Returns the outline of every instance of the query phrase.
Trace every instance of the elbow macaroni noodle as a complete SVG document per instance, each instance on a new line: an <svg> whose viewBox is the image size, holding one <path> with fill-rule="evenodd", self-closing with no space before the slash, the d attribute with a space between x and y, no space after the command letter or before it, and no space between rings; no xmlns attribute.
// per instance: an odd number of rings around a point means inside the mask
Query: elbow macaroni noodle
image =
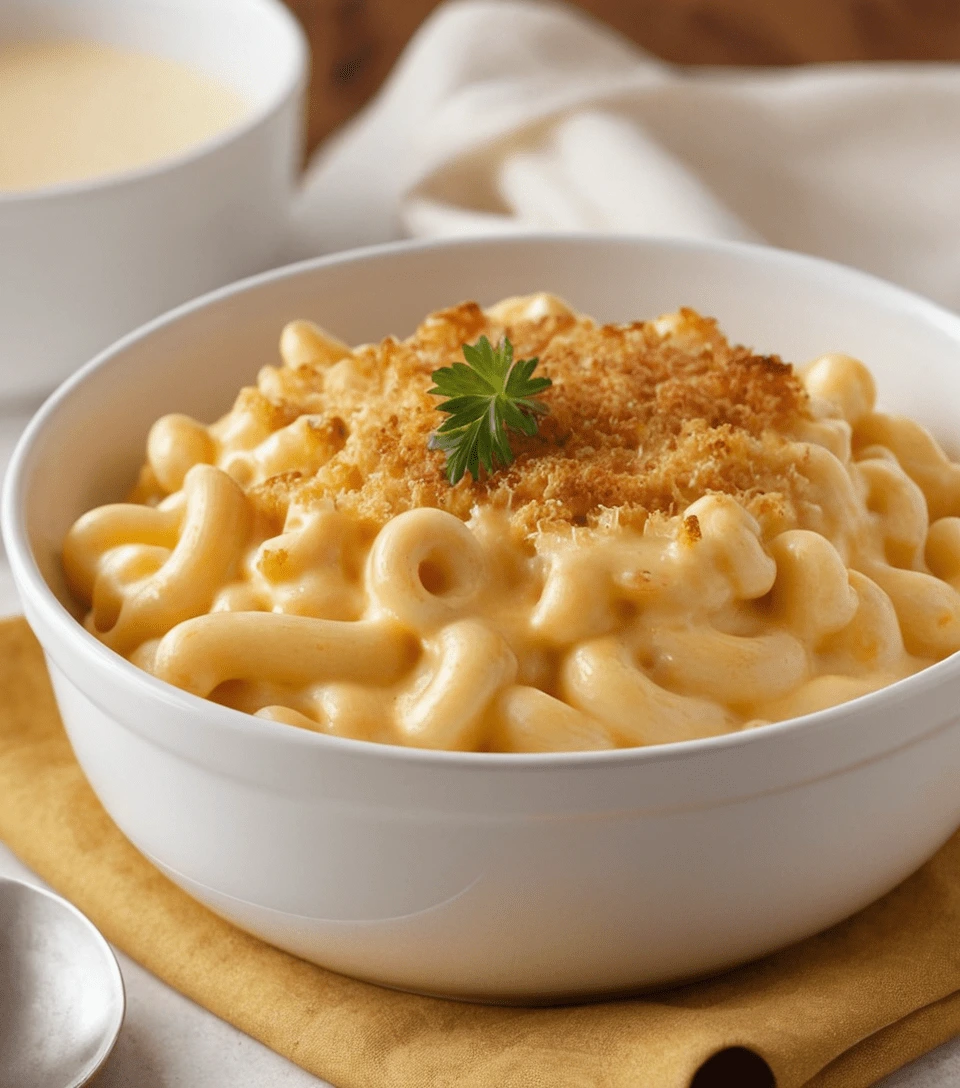
<svg viewBox="0 0 960 1088"><path fill-rule="evenodd" d="M716 735L819 710L875 690L960 650L960 471L919 424L875 411L875 386L864 364L843 355L825 355L799 372L811 407L767 437L795 470L799 499L778 516L760 516L764 502L707 488L675 510L652 514L642 526L619 523L617 510L517 535L504 506L477 504L467 517L416 500L388 518L363 518L328 492L270 504L282 481L310 479L349 442L348 424L327 414L312 374L348 417L364 411L365 357L306 321L296 321L282 331L280 368L266 368L229 414L209 428L181 414L160 418L149 434L146 466L132 501L99 507L80 517L66 538L62 559L72 593L89 607L85 625L99 640L156 676L190 692L283 724L358 739L431 748L536 753L658 744ZM533 321L570 312L550 295L498 303L485 317L507 328L509 314ZM646 327L686 352L703 350L683 310ZM278 388L305 387L295 413L285 409Z"/></svg>

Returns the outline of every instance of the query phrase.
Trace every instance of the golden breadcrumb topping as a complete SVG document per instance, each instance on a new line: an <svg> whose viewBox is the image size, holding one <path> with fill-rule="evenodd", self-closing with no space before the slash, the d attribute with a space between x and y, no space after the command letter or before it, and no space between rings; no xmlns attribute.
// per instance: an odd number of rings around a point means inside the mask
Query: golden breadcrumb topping
<svg viewBox="0 0 960 1088"><path fill-rule="evenodd" d="M473 301L430 315L409 339L362 346L340 361L263 368L257 390L242 391L237 408L258 414L269 432L307 414L318 467L305 466L273 476L249 491L264 512L279 518L292 500L307 507L324 500L377 525L412 507L439 507L466 520L479 504L509 511L512 528L521 536L561 525L642 524L650 514L674 515L706 492L724 492L737 498L768 526L786 516L799 485L790 435L810 415L806 392L788 363L728 343L713 320L686 309L656 320L622 325L598 325L547 294L506 301L486 311ZM452 487L444 477L444 453L430 448L429 438L445 417L437 409L439 397L428 395L433 370L462 360L462 344L475 342L482 333L495 342L506 333L518 358L539 357L536 373L553 379L542 399L549 409L534 437L510 435L516 463L476 482L469 475Z"/></svg>

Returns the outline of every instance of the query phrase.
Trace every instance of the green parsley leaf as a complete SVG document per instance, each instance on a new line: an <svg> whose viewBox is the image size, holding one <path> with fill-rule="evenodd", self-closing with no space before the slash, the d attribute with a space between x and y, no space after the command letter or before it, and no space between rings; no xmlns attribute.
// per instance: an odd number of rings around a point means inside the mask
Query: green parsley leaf
<svg viewBox="0 0 960 1088"><path fill-rule="evenodd" d="M498 467L508 467L514 460L508 430L531 436L538 432L538 416L548 413L548 407L535 398L552 385L550 378L532 377L538 358L514 361L512 344L506 336L494 347L486 336L481 336L475 345L464 344L462 350L466 362L435 370L431 376L435 384L428 393L448 398L437 408L449 416L431 437L430 447L446 453L446 477L454 485L469 471L475 480L479 480L481 464L489 475Z"/></svg>

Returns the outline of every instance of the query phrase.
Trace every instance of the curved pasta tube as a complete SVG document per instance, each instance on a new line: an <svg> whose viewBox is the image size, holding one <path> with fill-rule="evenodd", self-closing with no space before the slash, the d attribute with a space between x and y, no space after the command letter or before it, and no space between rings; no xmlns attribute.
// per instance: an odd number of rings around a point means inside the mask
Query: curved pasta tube
<svg viewBox="0 0 960 1088"><path fill-rule="evenodd" d="M111 549L126 544L140 544L173 549L176 544L182 517L182 509L168 509L123 503L98 507L81 516L68 531L62 550L62 563L69 590L87 605L92 601L98 566L104 554Z"/></svg>
<svg viewBox="0 0 960 1088"><path fill-rule="evenodd" d="M393 623L378 621L345 622L271 613L222 612L194 617L174 627L160 641L153 663L153 675L191 693L205 698L227 680L255 680L298 687L327 680L348 680L377 684L391 683L410 667L415 652L409 637Z"/></svg>
<svg viewBox="0 0 960 1088"><path fill-rule="evenodd" d="M833 707L869 693L892 682L895 677L880 675L869 677L852 677L840 675L823 675L810 680L795 691L762 707L762 718L768 721L782 721Z"/></svg>
<svg viewBox="0 0 960 1088"><path fill-rule="evenodd" d="M535 687L512 685L500 693L495 706L496 719L491 748L496 751L531 753L565 751L606 750L617 747L616 739L609 727Z"/></svg>
<svg viewBox="0 0 960 1088"><path fill-rule="evenodd" d="M396 743L394 718L396 697L392 692L358 683L338 682L324 685L315 695L314 705L324 731L333 735L371 741Z"/></svg>
<svg viewBox="0 0 960 1088"><path fill-rule="evenodd" d="M960 517L944 517L931 524L928 532L925 549L926 562L935 576L951 584L954 589L960 591Z"/></svg>
<svg viewBox="0 0 960 1088"><path fill-rule="evenodd" d="M380 608L419 632L425 632L451 620L474 600L487 579L485 556L470 529L455 515L437 509L421 508L402 513L389 520L377 536L368 558L367 587Z"/></svg>
<svg viewBox="0 0 960 1088"><path fill-rule="evenodd" d="M723 336L715 322L703 317L691 309L682 306L679 310L662 314L653 320L646 323L660 337L683 350L692 350L699 353L705 349L725 343Z"/></svg>
<svg viewBox="0 0 960 1088"><path fill-rule="evenodd" d="M895 454L885 446L879 445L860 446L855 452L854 457L855 464L862 461L877 460L886 461L895 465L899 466L900 464Z"/></svg>
<svg viewBox="0 0 960 1088"><path fill-rule="evenodd" d="M159 643L159 639L151 639L142 643L134 650L130 654L128 658L134 665L146 672L153 673L153 669L156 652Z"/></svg>
<svg viewBox="0 0 960 1088"><path fill-rule="evenodd" d="M502 637L482 623L472 620L463 620L442 628L428 652L425 686L415 685L413 690L402 694L397 701L396 721L402 740L412 746L452 750L474 750L480 746L484 715L498 690L513 681L517 671L517 660Z"/></svg>
<svg viewBox="0 0 960 1088"><path fill-rule="evenodd" d="M222 453L217 465L227 472L231 457L243 451L253 450L276 430L290 420L278 404L257 387L249 386L241 389L231 410L208 427L208 431Z"/></svg>
<svg viewBox="0 0 960 1088"><path fill-rule="evenodd" d="M625 647L616 639L606 638L582 644L570 654L564 666L562 679L565 696L573 706L609 725L623 743L630 745L669 743L721 734L730 731L732 724L723 709L716 703L672 693L654 683L634 663Z"/></svg>
<svg viewBox="0 0 960 1088"><path fill-rule="evenodd" d="M151 427L147 441L147 462L159 484L168 494L180 490L189 469L199 463L212 464L216 458L216 444L205 426L192 418L181 414L172 414L161 417Z"/></svg>
<svg viewBox="0 0 960 1088"><path fill-rule="evenodd" d="M800 443L803 453L799 470L810 482L815 502L819 507L825 524L815 527L830 537L841 542L855 536L863 519L863 505L847 467L830 451L820 445Z"/></svg>
<svg viewBox="0 0 960 1088"><path fill-rule="evenodd" d="M922 490L903 470L900 466L885 459L859 461L855 467L867 486L867 507L880 517L886 557L894 566L913 567L919 564L927 534L929 521L926 501Z"/></svg>
<svg viewBox="0 0 960 1088"><path fill-rule="evenodd" d="M312 476L342 448L347 438L346 424L339 417L329 420L320 416L304 414L286 426L274 431L247 456L256 478L264 479L276 475L296 471L307 477Z"/></svg>
<svg viewBox="0 0 960 1088"><path fill-rule="evenodd" d="M118 652L126 653L145 640L162 634L178 623L209 610L216 592L228 578L246 544L250 515L245 495L229 476L212 466L198 465L189 470L184 486L187 496L186 512L180 537L169 558L154 576L139 585L135 592L125 597L116 617L108 616L102 625L95 612L94 621L101 640Z"/></svg>
<svg viewBox="0 0 960 1088"><path fill-rule="evenodd" d="M945 582L929 574L895 568L878 562L869 568L868 574L889 596L895 608L906 648L912 654L939 659L960 650L960 594Z"/></svg>
<svg viewBox="0 0 960 1088"><path fill-rule="evenodd" d="M362 396L368 380L361 361L356 355L352 354L325 368L323 379L324 394L329 397L357 397Z"/></svg>
<svg viewBox="0 0 960 1088"><path fill-rule="evenodd" d="M879 413L871 413L858 422L854 432L856 447L875 445L884 446L892 451L909 477L917 483L925 495L931 519L960 514L960 466L951 462L931 434L919 424L911 420Z"/></svg>
<svg viewBox="0 0 960 1088"><path fill-rule="evenodd" d="M843 662L844 671L877 670L890 670L902 663L906 652L896 611L890 598L874 581L857 571L850 569L847 573L850 585L857 594L858 602L857 610L849 624L826 640L821 646L822 652Z"/></svg>
<svg viewBox="0 0 960 1088"><path fill-rule="evenodd" d="M772 614L807 645L816 646L822 638L846 627L854 617L858 606L858 596L850 585L846 567L837 551L826 537L808 530L790 530L779 535L772 541L770 549L777 566L777 574L770 600Z"/></svg>
<svg viewBox="0 0 960 1088"><path fill-rule="evenodd" d="M824 448L842 463L850 461L852 450L852 429L849 423L842 419L826 418L803 421L796 428L797 438L802 442L816 445Z"/></svg>
<svg viewBox="0 0 960 1088"><path fill-rule="evenodd" d="M221 457L219 466L245 488L288 473L298 473L302 477L311 477L342 449L348 437L348 429L342 417L305 413L294 420L273 430L251 446L230 445Z"/></svg>
<svg viewBox="0 0 960 1088"><path fill-rule="evenodd" d="M288 520L288 527L281 535L267 539L258 548L253 560L253 568L264 584L262 591L277 611L328 619L351 620L359 618L367 601L360 575L366 546L355 520L333 509L326 509Z"/></svg>
<svg viewBox="0 0 960 1088"><path fill-rule="evenodd" d="M279 351L285 365L294 368L302 365L321 366L328 366L352 354L350 347L316 324L308 320L298 319L288 323L281 332Z"/></svg>
<svg viewBox="0 0 960 1088"><path fill-rule="evenodd" d="M487 314L492 322L506 326L522 321L536 321L548 317L574 317L574 312L567 303L557 296L547 292L539 292L528 295L509 297L487 308Z"/></svg>
<svg viewBox="0 0 960 1088"><path fill-rule="evenodd" d="M844 420L854 425L873 410L876 399L876 386L870 371L862 362L850 356L838 353L832 353L820 357L809 364L803 371L802 380L807 390L812 396L828 402L838 410Z"/></svg>
<svg viewBox="0 0 960 1088"><path fill-rule="evenodd" d="M806 650L796 638L785 632L749 637L727 634L706 625L681 629L660 628L653 633L652 642L656 664L654 672L656 679L685 691L727 704L744 704L779 697L806 680L808 665Z"/></svg>
<svg viewBox="0 0 960 1088"><path fill-rule="evenodd" d="M530 617L530 630L555 645L567 645L606 633L616 626L617 618L613 611L611 576L603 555L596 548L586 555L570 548L552 556L541 596Z"/></svg>
<svg viewBox="0 0 960 1088"><path fill-rule="evenodd" d="M146 581L157 573L168 560L171 554L171 549L154 545L126 544L112 549L103 556L100 562L94 586L91 610L85 623L88 630L95 634L102 630L111 628L116 622L125 599L136 592Z"/></svg>
<svg viewBox="0 0 960 1088"><path fill-rule="evenodd" d="M727 579L736 597L740 599L753 599L765 595L773 584L776 573L775 564L765 551L759 538L760 530L756 520L737 502L728 495L712 494L700 498L685 509L683 517L685 527L694 519L700 539L692 541L688 546L695 553L697 563L707 554L717 568ZM689 542L689 529L685 535Z"/></svg>

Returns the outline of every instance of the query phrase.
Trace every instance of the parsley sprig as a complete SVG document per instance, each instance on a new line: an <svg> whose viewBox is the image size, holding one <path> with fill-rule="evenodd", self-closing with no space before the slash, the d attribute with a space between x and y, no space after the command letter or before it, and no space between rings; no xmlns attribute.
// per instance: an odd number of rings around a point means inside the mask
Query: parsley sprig
<svg viewBox="0 0 960 1088"><path fill-rule="evenodd" d="M489 474L496 465L507 467L515 460L508 434L510 430L529 436L537 434L539 416L550 411L547 406L535 398L553 384L548 377L531 377L539 358L514 361L512 343L506 336L495 347L484 334L475 345L464 344L462 350L466 362L435 370L431 376L435 384L428 393L447 398L437 409L449 416L431 437L430 446L446 453L446 478L454 485L469 471L475 480L479 480L481 464Z"/></svg>

